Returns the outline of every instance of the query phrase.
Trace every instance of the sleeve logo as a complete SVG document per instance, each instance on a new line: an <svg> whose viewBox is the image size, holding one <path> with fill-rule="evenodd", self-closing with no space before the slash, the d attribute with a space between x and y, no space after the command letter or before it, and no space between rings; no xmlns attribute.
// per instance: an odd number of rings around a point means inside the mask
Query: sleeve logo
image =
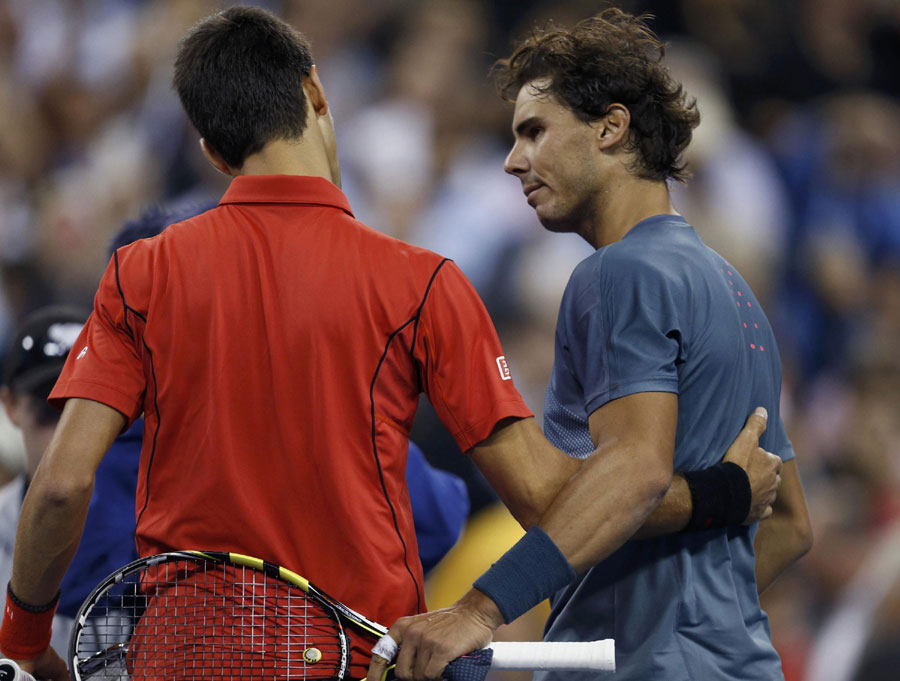
<svg viewBox="0 0 900 681"><path fill-rule="evenodd" d="M504 355L496 358L496 363L502 380L511 380L511 375L509 367Z"/></svg>

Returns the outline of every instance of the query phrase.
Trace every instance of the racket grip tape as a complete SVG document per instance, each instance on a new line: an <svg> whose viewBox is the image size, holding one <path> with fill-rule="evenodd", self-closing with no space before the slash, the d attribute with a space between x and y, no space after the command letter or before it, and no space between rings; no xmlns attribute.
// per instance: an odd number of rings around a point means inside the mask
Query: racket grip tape
<svg viewBox="0 0 900 681"><path fill-rule="evenodd" d="M615 644L613 638L588 642L494 642L488 646L493 652L491 668L503 670L518 670L595 671L615 672Z"/></svg>
<svg viewBox="0 0 900 681"><path fill-rule="evenodd" d="M8 659L0 659L0 681L35 681L35 678L27 672L21 669L15 661Z"/></svg>

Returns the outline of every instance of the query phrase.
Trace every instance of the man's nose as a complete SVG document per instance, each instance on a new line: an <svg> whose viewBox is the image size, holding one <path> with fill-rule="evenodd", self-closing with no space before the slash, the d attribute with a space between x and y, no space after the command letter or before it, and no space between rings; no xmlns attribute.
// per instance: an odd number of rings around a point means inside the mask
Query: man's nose
<svg viewBox="0 0 900 681"><path fill-rule="evenodd" d="M504 171L509 174L516 175L522 175L527 169L527 161L518 144L515 144L510 151L504 162Z"/></svg>

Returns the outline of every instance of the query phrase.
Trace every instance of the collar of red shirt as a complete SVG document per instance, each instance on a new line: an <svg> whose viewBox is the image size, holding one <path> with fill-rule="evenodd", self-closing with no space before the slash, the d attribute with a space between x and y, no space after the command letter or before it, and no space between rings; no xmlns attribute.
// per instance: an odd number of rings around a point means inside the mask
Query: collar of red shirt
<svg viewBox="0 0 900 681"><path fill-rule="evenodd" d="M261 203L308 204L332 206L340 209L353 216L348 200L341 190L331 182L321 177L290 175L250 175L234 177L218 205L232 204Z"/></svg>

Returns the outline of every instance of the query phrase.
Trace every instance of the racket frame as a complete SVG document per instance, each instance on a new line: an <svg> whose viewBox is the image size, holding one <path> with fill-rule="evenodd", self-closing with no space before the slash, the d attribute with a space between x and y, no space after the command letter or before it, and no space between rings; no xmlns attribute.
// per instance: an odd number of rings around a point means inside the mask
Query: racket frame
<svg viewBox="0 0 900 681"><path fill-rule="evenodd" d="M297 588L333 614L341 649L340 678L348 677L350 644L342 625L342 620L347 621L378 638L388 632L386 628L332 598L317 588L304 577L288 569L257 558L237 553L217 551L184 550L161 553L132 561L107 577L96 586L82 604L76 616L68 647L68 664L71 676L77 681L86 681L87 677L82 676L80 669L94 660L110 655L110 651L123 658L129 650L127 643L120 643L107 650L100 650L85 658L79 656L78 647L82 633L93 609L110 588L123 582L132 574L170 562L189 561L199 564L210 562L219 565L233 565L250 568L271 578L279 579Z"/></svg>

